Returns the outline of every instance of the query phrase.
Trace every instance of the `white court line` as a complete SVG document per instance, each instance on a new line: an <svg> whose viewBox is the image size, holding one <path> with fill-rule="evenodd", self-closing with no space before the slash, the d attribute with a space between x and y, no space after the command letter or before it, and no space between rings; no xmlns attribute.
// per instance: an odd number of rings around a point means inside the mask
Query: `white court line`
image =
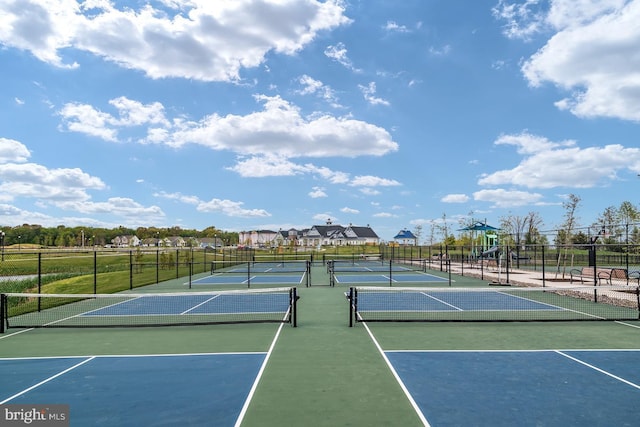
<svg viewBox="0 0 640 427"><path fill-rule="evenodd" d="M594 370L617 380L633 387L640 390L640 385L634 383L624 379L609 372L590 364L575 357L569 355L561 351L556 350L555 352L569 359L581 364Z"/></svg>
<svg viewBox="0 0 640 427"><path fill-rule="evenodd" d="M361 322L364 327L387 365L411 404L419 418L425 427L430 427L429 423L419 407L406 387L404 383L396 371L383 350L366 323L367 322Z"/></svg>
<svg viewBox="0 0 640 427"><path fill-rule="evenodd" d="M14 399L50 381L92 360L95 359L95 355L84 360L79 363L64 370L36 384L8 398L3 401L0 401L0 405L1 405Z"/></svg>
<svg viewBox="0 0 640 427"><path fill-rule="evenodd" d="M425 292L420 292L420 294L421 294L436 301L441 303L454 309L458 311L465 311L465 310L461 308L456 306L449 303Z"/></svg>
<svg viewBox="0 0 640 427"><path fill-rule="evenodd" d="M271 344L266 355L262 365L251 388L249 393L244 403L240 413L237 420L236 419L235 427L240 427L248 409L250 403L259 383L268 362L281 332L285 324L281 323Z"/></svg>
<svg viewBox="0 0 640 427"><path fill-rule="evenodd" d="M190 312L195 309L217 298L221 295L219 294L218 294L196 305L181 313L179 314L182 315L183 315Z"/></svg>

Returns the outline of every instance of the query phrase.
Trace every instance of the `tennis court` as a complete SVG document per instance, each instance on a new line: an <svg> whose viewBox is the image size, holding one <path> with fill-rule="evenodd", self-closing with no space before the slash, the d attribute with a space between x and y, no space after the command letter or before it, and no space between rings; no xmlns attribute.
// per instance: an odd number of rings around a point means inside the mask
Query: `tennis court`
<svg viewBox="0 0 640 427"><path fill-rule="evenodd" d="M0 370L6 373L0 386L0 403L25 404L36 402L60 402L60 396L64 396L64 404L69 405L71 425L111 425L126 426L163 425L210 425L214 412L217 425L233 425L239 418L246 400L266 359L267 353L194 354L115 356L92 356L0 359Z"/></svg>
<svg viewBox="0 0 640 427"><path fill-rule="evenodd" d="M560 302L510 294L509 288L495 288L483 296L487 283L470 277L454 276L455 289L467 287L475 290L460 300L447 293L443 283L389 287L387 282L374 286L378 291L358 294L359 311L364 317L349 327L352 314L347 296L351 287L364 287L361 273L357 284L326 286L332 279L325 266L314 265L311 286L298 287L297 327L283 320L291 300L284 296L261 310L259 302L244 302L231 312L242 320L246 311L255 311L247 319L259 320L276 305L278 316L268 314L268 323L256 322L201 324L192 321L228 315L214 306L227 291L187 289L178 279L137 292L138 296L160 290L186 294L160 310L157 301L147 306L142 297L117 301L85 301L99 306L72 311L78 303L66 304L65 312L32 321L37 328L11 327L0 337L0 401L4 404L69 404L71 425L178 425L263 426L302 425L327 426L355 425L388 426L531 425L559 426L578 425L637 425L640 379L636 368L640 360L640 324L635 311L611 314L628 320L604 321L559 321L546 315L579 311ZM497 313L517 321L423 318L423 316L487 316ZM50 327L46 324L62 317L89 327ZM404 287L421 289L427 295L405 295ZM533 313L534 317L519 321L514 313ZM169 318L171 326L156 327L161 318ZM137 328L117 326L128 318ZM423 274L445 280L436 271ZM596 309L579 307L592 315ZM201 307L205 315L194 313ZM102 328L90 324L99 321Z"/></svg>
<svg viewBox="0 0 640 427"><path fill-rule="evenodd" d="M603 350L558 350L537 351L385 351L385 356L407 390L408 397L412 400L425 424L440 426L480 425L505 426L547 425L562 426L584 425L595 426L629 426L637 423L640 394L640 371L636 368L640 362L640 351Z"/></svg>
<svg viewBox="0 0 640 427"><path fill-rule="evenodd" d="M253 284L258 285L281 285L285 284L290 285L305 286L307 277L303 274L265 274L227 273L223 274L215 273L211 275L204 276L192 281L190 285L243 285L245 286Z"/></svg>

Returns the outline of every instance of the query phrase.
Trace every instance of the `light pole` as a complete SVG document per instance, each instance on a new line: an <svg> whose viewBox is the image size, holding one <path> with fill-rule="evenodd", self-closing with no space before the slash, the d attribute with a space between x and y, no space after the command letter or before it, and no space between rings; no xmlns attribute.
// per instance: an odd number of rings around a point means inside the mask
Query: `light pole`
<svg viewBox="0 0 640 427"><path fill-rule="evenodd" d="M2 230L0 230L0 244L1 260L4 261L4 246L5 232Z"/></svg>

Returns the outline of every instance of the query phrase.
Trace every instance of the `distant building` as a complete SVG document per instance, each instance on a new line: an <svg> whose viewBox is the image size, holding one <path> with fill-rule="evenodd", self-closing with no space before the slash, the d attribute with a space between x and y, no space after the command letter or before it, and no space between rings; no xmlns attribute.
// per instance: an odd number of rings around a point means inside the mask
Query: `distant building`
<svg viewBox="0 0 640 427"><path fill-rule="evenodd" d="M418 246L418 238L409 230L403 229L393 238L395 242L400 245L411 246Z"/></svg>
<svg viewBox="0 0 640 427"><path fill-rule="evenodd" d="M140 241L137 236L133 235L122 235L114 238L114 239L110 240L114 247L120 247L118 248L127 247L135 247L140 246Z"/></svg>
<svg viewBox="0 0 640 427"><path fill-rule="evenodd" d="M325 225L315 225L308 229L298 230L293 228L288 230L280 230L276 232L268 230L257 230L239 233L239 244L257 248L285 246L307 247L330 246L371 245L379 245L380 239L373 229L369 225L365 226L360 226L348 225L350 226L333 225L329 219Z"/></svg>

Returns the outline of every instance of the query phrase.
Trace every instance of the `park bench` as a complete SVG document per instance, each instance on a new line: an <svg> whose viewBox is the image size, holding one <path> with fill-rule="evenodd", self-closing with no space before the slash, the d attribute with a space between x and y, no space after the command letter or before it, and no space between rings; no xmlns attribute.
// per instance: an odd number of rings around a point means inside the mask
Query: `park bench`
<svg viewBox="0 0 640 427"><path fill-rule="evenodd" d="M594 276L595 274L596 284L601 284L603 281L607 284L612 285L614 280L617 282L622 281L626 281L630 279L636 280L640 285L640 272L634 271L629 274L627 270L622 268L603 268L583 267L570 270L570 282L573 283L574 279L580 279L580 283L584 283L585 279L589 282L594 282Z"/></svg>

